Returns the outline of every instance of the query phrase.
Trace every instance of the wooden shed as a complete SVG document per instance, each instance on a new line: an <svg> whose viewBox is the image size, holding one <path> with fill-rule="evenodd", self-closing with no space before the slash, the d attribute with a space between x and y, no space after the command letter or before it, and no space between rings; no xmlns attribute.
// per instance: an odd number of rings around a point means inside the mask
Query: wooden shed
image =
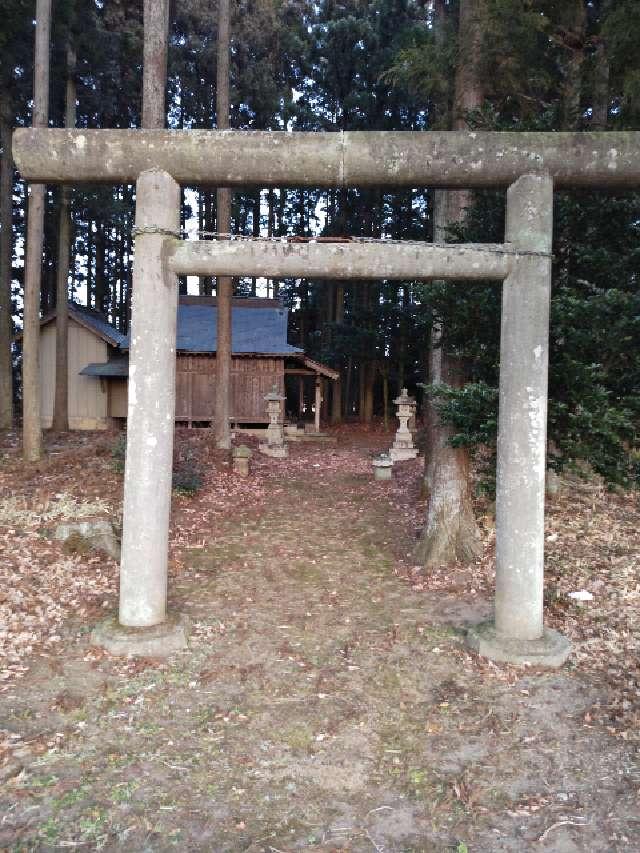
<svg viewBox="0 0 640 853"><path fill-rule="evenodd" d="M109 422L110 387L107 383L98 381L94 377L83 375L83 369L90 362L109 362L121 355L121 347L126 345L127 339L100 315L74 303L69 303L68 341L68 405L69 425L71 429L105 429ZM52 426L55 391L56 355L56 337L55 312L44 317L41 322L40 353L41 423L45 429Z"/></svg>
<svg viewBox="0 0 640 853"><path fill-rule="evenodd" d="M232 318L231 423L241 425L259 425L267 423L264 397L274 386L285 395L285 373L337 379L337 372L306 357L303 351L287 343L288 310L277 300L255 298L233 299ZM69 365L70 427L82 429L101 429L127 417L128 350L129 341L96 312L72 304L69 308ZM215 297L180 296L177 318L176 403L176 422L188 425L211 426L215 420L216 342L217 310ZM55 372L55 314L51 314L42 321L41 353L43 426L50 426L52 421ZM75 411L82 411L82 417L76 416Z"/></svg>

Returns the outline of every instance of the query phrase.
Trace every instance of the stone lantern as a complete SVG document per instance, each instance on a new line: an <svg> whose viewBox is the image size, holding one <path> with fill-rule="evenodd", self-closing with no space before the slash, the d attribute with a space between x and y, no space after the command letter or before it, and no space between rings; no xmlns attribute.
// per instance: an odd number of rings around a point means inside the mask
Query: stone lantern
<svg viewBox="0 0 640 853"><path fill-rule="evenodd" d="M269 422L266 437L266 442L260 443L259 449L263 454L278 458L286 458L288 455L288 447L285 442L283 421L282 414L282 404L285 400L284 396L278 393L277 387L275 384L271 391L264 398L267 404L267 413L269 417Z"/></svg>
<svg viewBox="0 0 640 853"><path fill-rule="evenodd" d="M394 462L407 460L415 458L418 454L418 450L414 446L412 433L408 425L410 420L415 417L415 411L416 407L415 400L409 396L406 388L403 388L399 397L393 401L397 408L397 416L400 422L400 425L396 433L393 445L390 450L389 455Z"/></svg>

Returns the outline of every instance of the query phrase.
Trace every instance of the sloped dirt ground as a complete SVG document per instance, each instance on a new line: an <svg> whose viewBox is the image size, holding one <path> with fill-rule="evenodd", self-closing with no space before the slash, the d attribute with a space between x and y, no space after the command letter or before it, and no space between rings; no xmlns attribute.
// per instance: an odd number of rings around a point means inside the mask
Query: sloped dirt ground
<svg viewBox="0 0 640 853"><path fill-rule="evenodd" d="M45 533L63 513L118 511L122 482L109 453L114 436L50 438L46 462L26 468L19 460L15 436L5 436L0 476L0 671L0 849L49 849L261 851L625 851L640 850L638 640L640 502L637 495L613 496L594 483L568 482L548 506L548 621L571 636L576 648L569 664L557 673L494 665L464 649L464 627L491 613L493 520L485 501L478 502L486 553L475 566L444 569L425 576L410 556L420 522L419 461L397 466L393 483L373 483L370 456L390 443L387 435L344 429L335 445L293 445L288 463L255 455L250 479L234 478L224 457L209 450L206 432L181 433L178 441L207 463L205 487L196 497L175 497L170 564L171 608L189 614L194 624L191 649L166 661L114 659L88 644L91 625L116 611L117 565L105 556L67 553ZM582 588L594 599L580 606L566 595Z"/></svg>

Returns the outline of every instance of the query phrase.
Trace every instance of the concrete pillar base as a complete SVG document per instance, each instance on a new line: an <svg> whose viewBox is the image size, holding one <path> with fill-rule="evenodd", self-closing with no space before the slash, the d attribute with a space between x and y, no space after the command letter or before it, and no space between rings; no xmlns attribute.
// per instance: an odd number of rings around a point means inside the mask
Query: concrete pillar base
<svg viewBox="0 0 640 853"><path fill-rule="evenodd" d="M529 664L543 667L556 668L562 666L567 659L571 650L571 643L560 633L545 627L542 637L535 640L524 640L497 635L494 622L486 622L468 629L466 641L468 646L483 656L498 662L517 664Z"/></svg>
<svg viewBox="0 0 640 853"><path fill-rule="evenodd" d="M178 614L155 626L138 628L122 626L114 616L96 625L91 634L91 643L104 649L114 656L166 657L187 647L191 624L189 618L183 614Z"/></svg>

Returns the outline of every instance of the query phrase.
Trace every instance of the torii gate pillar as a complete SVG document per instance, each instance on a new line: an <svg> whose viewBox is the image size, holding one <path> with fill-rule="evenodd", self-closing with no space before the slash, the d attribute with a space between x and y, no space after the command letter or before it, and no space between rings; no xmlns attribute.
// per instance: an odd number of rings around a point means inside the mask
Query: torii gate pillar
<svg viewBox="0 0 640 853"><path fill-rule="evenodd" d="M131 326L122 550L120 573L119 621L110 620L95 628L93 640L114 654L165 655L176 651L186 646L188 625L184 618L167 618L167 575L175 406L176 325L178 289L177 276L167 268L165 246L167 239L177 236L179 230L180 187L167 172L154 169L141 173L136 186L136 227Z"/></svg>
<svg viewBox="0 0 640 853"><path fill-rule="evenodd" d="M549 323L553 210L553 179L543 175L525 175L510 186L507 195L506 239L520 255L516 255L512 268L503 285L500 360L500 382L496 498L496 578L495 621L470 630L469 644L485 656L504 662L559 666L566 660L571 646L564 637L543 625L544 520L546 453Z"/></svg>

